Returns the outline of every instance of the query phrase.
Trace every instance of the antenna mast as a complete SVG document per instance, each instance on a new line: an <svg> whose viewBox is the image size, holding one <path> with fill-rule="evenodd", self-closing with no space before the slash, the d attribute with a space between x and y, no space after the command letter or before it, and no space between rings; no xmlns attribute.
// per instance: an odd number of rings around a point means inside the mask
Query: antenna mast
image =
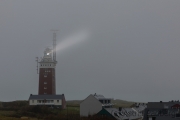
<svg viewBox="0 0 180 120"><path fill-rule="evenodd" d="M60 31L58 30L50 30L53 31L53 59L55 63L57 62L56 59L56 31Z"/></svg>
<svg viewBox="0 0 180 120"><path fill-rule="evenodd" d="M38 69L38 57L36 57L37 67L37 74L39 74Z"/></svg>

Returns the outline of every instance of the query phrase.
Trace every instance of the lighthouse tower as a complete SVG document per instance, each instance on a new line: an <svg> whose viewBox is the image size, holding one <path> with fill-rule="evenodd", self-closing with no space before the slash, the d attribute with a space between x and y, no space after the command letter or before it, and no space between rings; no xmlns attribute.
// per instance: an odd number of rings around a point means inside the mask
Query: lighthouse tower
<svg viewBox="0 0 180 120"><path fill-rule="evenodd" d="M44 52L44 55L42 59L39 63L39 87L38 94L41 95L45 94L54 95L56 94L56 90L55 73L55 67L57 63L56 58L56 31L59 31L57 30L51 30L54 31L53 36L53 50L49 48L46 48Z"/></svg>
<svg viewBox="0 0 180 120"><path fill-rule="evenodd" d="M39 73L39 82L38 95L36 95L30 94L29 99L29 105L44 105L52 107L60 108L64 109L66 108L66 104L65 95L63 94L56 94L56 85L55 68L57 63L56 58L56 33L54 32L58 30L52 30L54 31L53 36L53 49L47 48L45 49L43 58L39 61L38 60L38 56L37 59L37 73ZM38 64L39 62L39 65ZM39 69L38 67L39 66Z"/></svg>
<svg viewBox="0 0 180 120"><path fill-rule="evenodd" d="M57 63L56 58L56 35L55 31L58 31L56 30L52 30L54 31L53 36L53 49L47 48L45 49L43 58L39 61L37 56L37 73L39 73L39 82L38 95L36 95L30 94L29 99L29 105L47 105L45 106L60 108L65 109L66 107L66 102L65 95L63 94L56 94L56 77L55 72L56 74L55 68ZM38 68L38 64L39 62L39 66Z"/></svg>
<svg viewBox="0 0 180 120"><path fill-rule="evenodd" d="M44 52L44 55L42 59L39 63L39 88L38 93L39 95L46 94L52 95L56 94L56 90L55 77L55 71L56 61L53 60L52 53L53 53L52 49L48 48L46 48Z"/></svg>

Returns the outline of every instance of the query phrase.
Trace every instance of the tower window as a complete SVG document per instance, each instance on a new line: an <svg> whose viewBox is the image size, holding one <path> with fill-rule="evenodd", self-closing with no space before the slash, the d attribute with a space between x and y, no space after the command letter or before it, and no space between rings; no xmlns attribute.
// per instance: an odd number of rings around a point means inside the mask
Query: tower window
<svg viewBox="0 0 180 120"><path fill-rule="evenodd" d="M44 89L47 89L47 87L44 87Z"/></svg>
<svg viewBox="0 0 180 120"><path fill-rule="evenodd" d="M47 75L44 75L44 77L47 77Z"/></svg>
<svg viewBox="0 0 180 120"><path fill-rule="evenodd" d="M47 82L44 82L44 84L47 84Z"/></svg>

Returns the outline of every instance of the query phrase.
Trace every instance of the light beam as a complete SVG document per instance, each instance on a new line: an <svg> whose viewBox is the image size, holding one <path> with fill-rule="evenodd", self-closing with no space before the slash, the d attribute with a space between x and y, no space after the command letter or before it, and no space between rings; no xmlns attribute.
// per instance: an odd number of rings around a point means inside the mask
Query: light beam
<svg viewBox="0 0 180 120"><path fill-rule="evenodd" d="M91 33L86 30L82 30L84 31L79 31L73 34L72 34L61 40L60 41L57 45L56 47L56 51L59 52L60 52L68 48L83 42L87 40L89 38L90 34Z"/></svg>

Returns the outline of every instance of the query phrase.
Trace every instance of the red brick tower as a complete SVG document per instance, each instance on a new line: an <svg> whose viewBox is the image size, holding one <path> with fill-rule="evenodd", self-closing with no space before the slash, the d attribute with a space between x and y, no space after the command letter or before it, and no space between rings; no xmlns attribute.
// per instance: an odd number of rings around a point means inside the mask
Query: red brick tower
<svg viewBox="0 0 180 120"><path fill-rule="evenodd" d="M39 63L39 89L38 94L40 95L45 94L49 94L51 95L56 94L56 90L55 75L55 71L56 61L53 60L52 55L52 50L50 48L46 48L44 52L44 55L42 59Z"/></svg>

